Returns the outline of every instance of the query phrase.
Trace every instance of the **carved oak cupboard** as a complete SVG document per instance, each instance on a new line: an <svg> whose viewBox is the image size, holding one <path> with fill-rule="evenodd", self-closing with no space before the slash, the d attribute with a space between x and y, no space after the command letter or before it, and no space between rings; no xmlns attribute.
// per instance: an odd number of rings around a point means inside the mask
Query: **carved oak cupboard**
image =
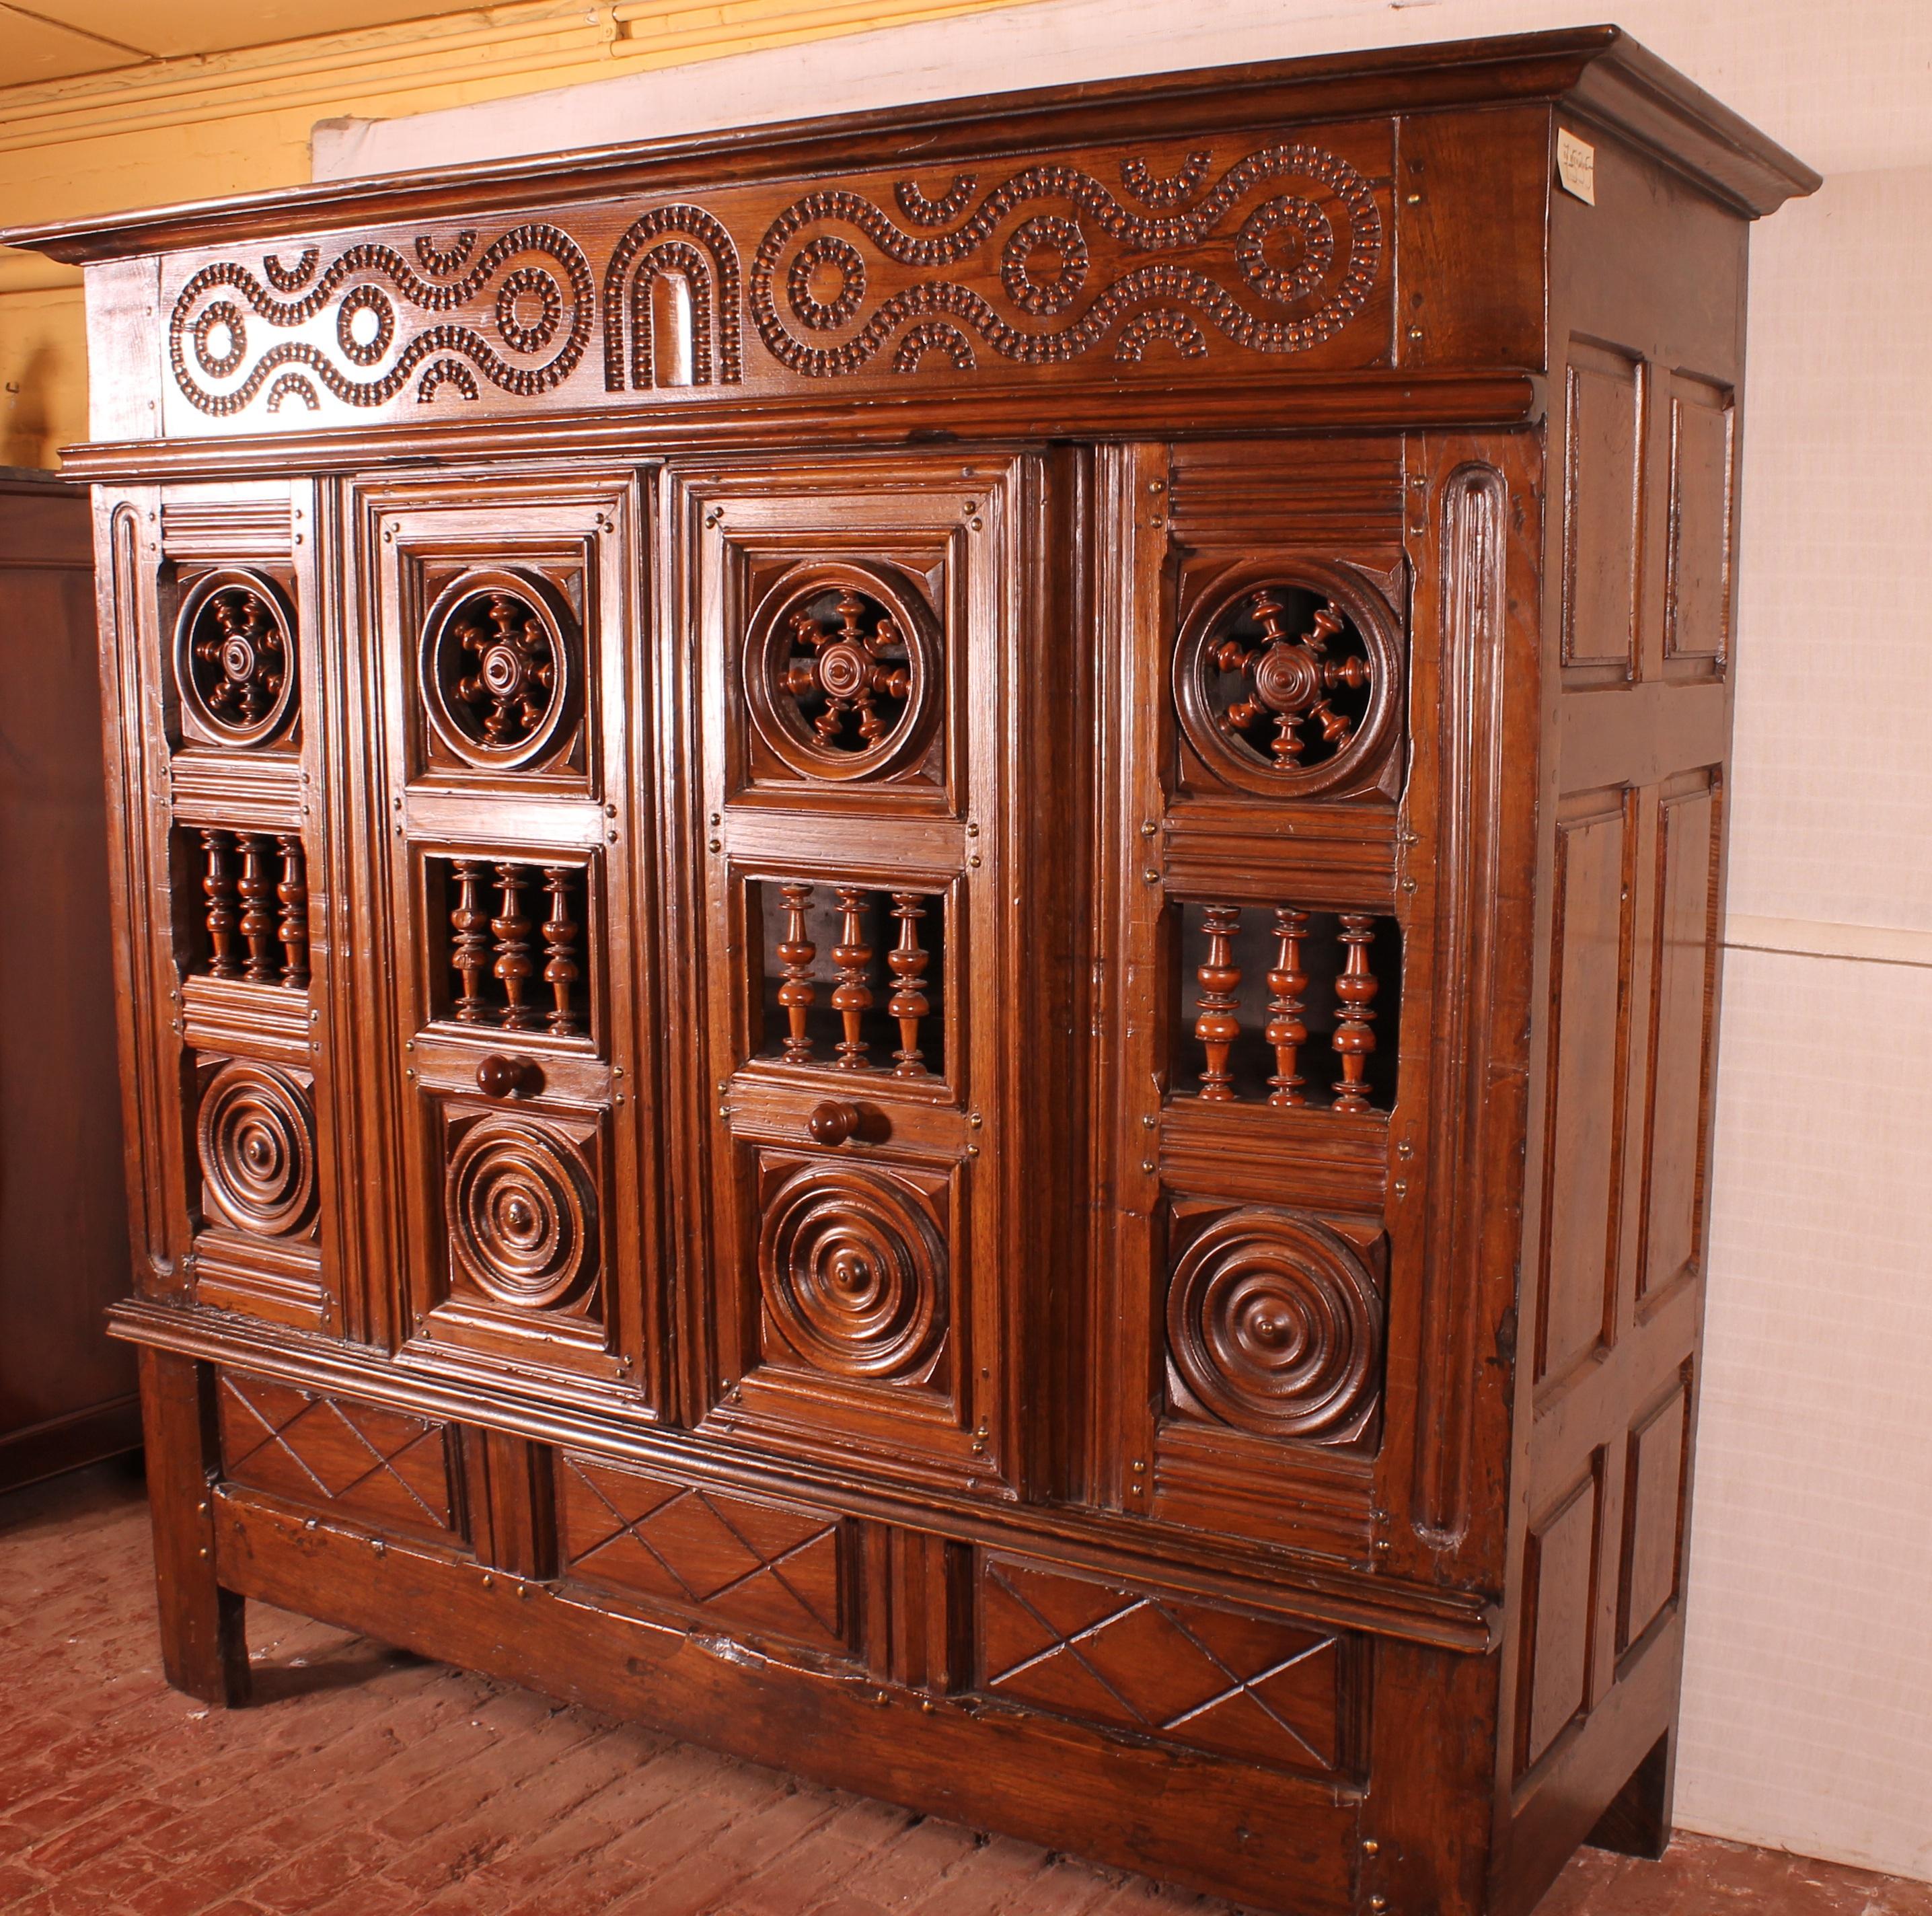
<svg viewBox="0 0 1932 1916"><path fill-rule="evenodd" d="M88 267L100 593L108 652L136 1296L114 1319L142 1353L168 1672L211 1701L244 1696L243 1602L262 1598L898 1801L1284 1910L1522 1911L1582 1838L1653 1849L1666 1835L1699 1344L1729 728L1738 407L1748 224L1816 177L1611 29L1134 80L279 194L12 236Z"/></svg>

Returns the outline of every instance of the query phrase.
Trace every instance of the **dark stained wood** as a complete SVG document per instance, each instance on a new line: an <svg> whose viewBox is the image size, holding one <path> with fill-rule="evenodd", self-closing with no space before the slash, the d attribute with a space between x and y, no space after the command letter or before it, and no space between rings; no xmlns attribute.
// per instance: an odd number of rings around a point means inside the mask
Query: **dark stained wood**
<svg viewBox="0 0 1932 1916"><path fill-rule="evenodd" d="M116 1319L149 1364L170 1673L226 1695L238 1593L267 1598L853 1786L1282 1910L1521 1916L1586 1836L1653 1852L1667 1836L1696 1420L1723 865L1746 228L1813 176L1610 29L1078 88L92 223L37 239L89 264L100 440L76 456L98 493L138 1298ZM1594 206L1554 181L1558 129L1597 147Z"/></svg>
<svg viewBox="0 0 1932 1916"><path fill-rule="evenodd" d="M86 495L51 474L0 468L0 639L9 692L0 713L0 1491L132 1449L140 1441L134 1365L107 1336L106 1311L129 1290L120 1117L116 1091L96 622L91 581L92 551Z"/></svg>

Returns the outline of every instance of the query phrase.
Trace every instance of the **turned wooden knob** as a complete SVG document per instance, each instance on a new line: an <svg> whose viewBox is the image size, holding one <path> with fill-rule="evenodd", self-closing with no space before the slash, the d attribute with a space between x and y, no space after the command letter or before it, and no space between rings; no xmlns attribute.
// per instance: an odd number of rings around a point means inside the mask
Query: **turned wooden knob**
<svg viewBox="0 0 1932 1916"><path fill-rule="evenodd" d="M477 1067L476 1082L482 1095L495 1099L532 1095L542 1087L542 1071L532 1059L493 1055L482 1059Z"/></svg>
<svg viewBox="0 0 1932 1916"><path fill-rule="evenodd" d="M884 1113L870 1107L845 1101L826 1101L815 1107L807 1118L807 1128L814 1140L822 1146L836 1146L855 1138L864 1142L880 1143L890 1135L890 1123Z"/></svg>

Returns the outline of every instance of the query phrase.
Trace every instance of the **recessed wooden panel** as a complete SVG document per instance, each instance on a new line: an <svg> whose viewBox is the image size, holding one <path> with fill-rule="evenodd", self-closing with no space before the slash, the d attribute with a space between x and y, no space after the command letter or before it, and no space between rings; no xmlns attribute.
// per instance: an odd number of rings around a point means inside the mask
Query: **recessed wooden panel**
<svg viewBox="0 0 1932 1916"><path fill-rule="evenodd" d="M1688 1368L1666 1395L1629 1432L1618 1618L1618 1647L1620 1653L1642 1638L1677 1593L1681 1565L1690 1404Z"/></svg>
<svg viewBox="0 0 1932 1916"><path fill-rule="evenodd" d="M1610 1336L1616 1272L1632 921L1630 860L1634 853L1634 794L1621 788L1575 795L1564 801L1557 821L1544 1155L1544 1218L1538 1278L1535 1373L1539 1380L1557 1379Z"/></svg>
<svg viewBox="0 0 1932 1916"><path fill-rule="evenodd" d="M1729 652L1732 604L1735 405L1732 389L1676 374L1670 381L1669 515L1664 650L1666 660L1687 661L1719 671Z"/></svg>
<svg viewBox="0 0 1932 1916"><path fill-rule="evenodd" d="M1596 1599L1602 1479L1600 1452L1593 1455L1588 1471L1556 1504L1531 1525L1527 1539L1523 1589L1522 1672L1519 1691L1518 1773L1536 1764L1567 1726L1588 1708Z"/></svg>
<svg viewBox="0 0 1932 1916"><path fill-rule="evenodd" d="M980 1686L987 1692L1061 1715L1276 1767L1334 1772L1352 1761L1349 1725L1364 1700L1353 1644L1319 1629L1074 1575L1026 1560L992 1557L983 1562L980 1585Z"/></svg>
<svg viewBox="0 0 1932 1916"><path fill-rule="evenodd" d="M837 1518L566 1453L558 1458L561 1560L566 1575L616 1589L687 1614L711 1627L774 1635L832 1653L850 1650L852 1633L844 1524Z"/></svg>
<svg viewBox="0 0 1932 1916"><path fill-rule="evenodd" d="M1712 1055L1711 1036L1719 957L1719 919L1716 888L1720 789L1714 771L1699 771L1674 782L1660 797L1656 839L1654 931L1648 1036L1651 1093L1646 1122L1642 1246L1638 1272L1639 1296L1654 1294L1697 1263L1702 1233Z"/></svg>
<svg viewBox="0 0 1932 1916"><path fill-rule="evenodd" d="M1566 375L1562 659L1565 668L1589 668L1590 677L1629 677L1636 670L1647 368L1641 359L1621 350L1573 341Z"/></svg>
<svg viewBox="0 0 1932 1916"><path fill-rule="evenodd" d="M459 1503L452 1482L449 1427L444 1423L262 1379L224 1372L218 1401L223 1470L229 1481L372 1525L442 1539L457 1532Z"/></svg>

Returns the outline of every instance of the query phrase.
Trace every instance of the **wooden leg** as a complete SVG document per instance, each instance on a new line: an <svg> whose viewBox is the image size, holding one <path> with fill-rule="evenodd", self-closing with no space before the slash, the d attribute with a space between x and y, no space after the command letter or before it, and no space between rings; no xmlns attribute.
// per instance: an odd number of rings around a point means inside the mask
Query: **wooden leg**
<svg viewBox="0 0 1932 1916"><path fill-rule="evenodd" d="M1652 1748L1612 1801L1586 1841L1592 1846L1646 1860L1659 1860L1666 1854L1671 1839L1674 1756L1673 1737L1668 1734Z"/></svg>
<svg viewBox="0 0 1932 1916"><path fill-rule="evenodd" d="M219 1455L213 1368L206 1363L143 1347L140 1367L148 1486L152 1520L162 1657L166 1676L170 1685L216 1707L238 1707L248 1701L249 1678L243 1598L218 1586L215 1570L212 1481Z"/></svg>

